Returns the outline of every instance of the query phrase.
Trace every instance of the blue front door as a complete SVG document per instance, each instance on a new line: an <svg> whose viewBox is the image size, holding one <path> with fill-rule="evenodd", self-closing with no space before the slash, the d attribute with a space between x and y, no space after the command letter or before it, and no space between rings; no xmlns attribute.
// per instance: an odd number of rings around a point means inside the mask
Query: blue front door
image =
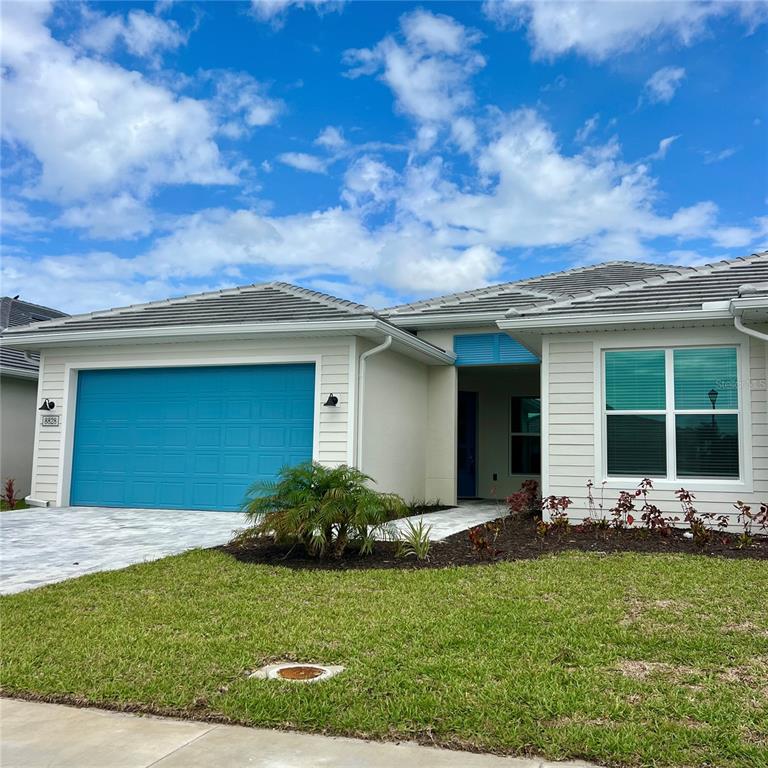
<svg viewBox="0 0 768 768"><path fill-rule="evenodd" d="M312 459L314 408L314 364L128 369L83 371L79 372L70 500L73 505L124 507L238 510L248 488L254 481L274 479L281 468Z"/></svg>

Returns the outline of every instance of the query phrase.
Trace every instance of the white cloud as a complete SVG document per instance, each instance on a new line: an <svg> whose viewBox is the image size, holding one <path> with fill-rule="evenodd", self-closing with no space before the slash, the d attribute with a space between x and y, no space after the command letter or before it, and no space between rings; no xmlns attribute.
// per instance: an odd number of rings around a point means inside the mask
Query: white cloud
<svg viewBox="0 0 768 768"><path fill-rule="evenodd" d="M768 19L768 6L764 3L734 2L727 0L686 0L618 2L614 0L599 2L582 2L578 0L564 0L560 2L535 2L531 0L486 0L484 7L485 14L500 26L527 27L535 58L552 58L571 52L599 60L640 47L652 39L665 37L687 46L707 32L708 22L713 18L733 13L750 31Z"/></svg>
<svg viewBox="0 0 768 768"><path fill-rule="evenodd" d="M103 54L109 53L120 39L128 51L136 56L152 59L162 51L175 49L187 43L188 37L173 20L165 20L142 10L131 10L125 17L119 14L105 15L86 10L84 14L87 22L79 34L79 42L85 47Z"/></svg>
<svg viewBox="0 0 768 768"><path fill-rule="evenodd" d="M224 70L207 70L200 73L201 79L213 82L215 93L210 105L219 122L219 132L228 138L235 139L242 137L251 129L273 124L285 108L282 101L268 96L266 86L247 73Z"/></svg>
<svg viewBox="0 0 768 768"><path fill-rule="evenodd" d="M674 136L667 137L660 140L657 150L647 157L650 160L657 160L664 159L672 144L680 138L680 135L672 135Z"/></svg>
<svg viewBox="0 0 768 768"><path fill-rule="evenodd" d="M252 11L257 20L270 22L278 26L283 22L288 11L293 8L300 9L312 8L321 14L329 12L340 11L344 4L345 0L251 0Z"/></svg>
<svg viewBox="0 0 768 768"><path fill-rule="evenodd" d="M671 101L686 75L685 69L681 67L667 66L658 70L646 81L645 88L646 94L649 100L656 103L660 102L667 103Z"/></svg>
<svg viewBox="0 0 768 768"><path fill-rule="evenodd" d="M86 230L88 236L95 239L126 239L151 234L155 225L155 215L148 206L128 193L122 193L113 197L79 206L69 208L63 212L56 222L58 226Z"/></svg>
<svg viewBox="0 0 768 768"><path fill-rule="evenodd" d="M0 202L0 232L5 233L18 232L37 232L43 230L47 227L48 223L47 218L31 213L26 205L21 201L8 198L3 198Z"/></svg>
<svg viewBox="0 0 768 768"><path fill-rule="evenodd" d="M740 147L727 147L719 151L714 151L706 150L702 152L705 164L712 164L721 162L735 155L739 151Z"/></svg>
<svg viewBox="0 0 768 768"><path fill-rule="evenodd" d="M370 156L364 155L353 162L347 170L344 179L344 188L341 198L351 206L359 206L367 204L379 204L388 202L392 200L398 179L396 172L386 164Z"/></svg>
<svg viewBox="0 0 768 768"><path fill-rule="evenodd" d="M3 10L2 46L4 66L2 129L5 140L34 154L41 167L40 176L26 193L58 202L71 202L127 190L144 198L162 184L227 184L235 182L235 175L224 166L213 138L217 126L204 103L188 98L179 98L165 88L149 83L141 74L77 54L53 38L45 25L51 6L41 3L7 4Z"/></svg>
<svg viewBox="0 0 768 768"><path fill-rule="evenodd" d="M343 61L351 67L347 73L348 78L377 74L395 93L397 109L425 126L426 133L422 135L420 145L429 147L438 126L450 123L461 111L472 105L474 98L469 82L470 77L485 65L485 59L473 49L480 38L479 33L463 26L451 17L417 9L401 17L401 41L389 35L371 49L352 49L345 52Z"/></svg>
<svg viewBox="0 0 768 768"><path fill-rule="evenodd" d="M328 126L323 129L314 142L317 145L330 150L338 150L344 148L347 143L340 128L332 126Z"/></svg>
<svg viewBox="0 0 768 768"><path fill-rule="evenodd" d="M576 143L585 143L598 127L600 116L599 114L595 114L586 120L582 127L578 130L575 136Z"/></svg>
<svg viewBox="0 0 768 768"><path fill-rule="evenodd" d="M299 170L312 173L323 174L327 172L327 161L322 158L302 152L286 152L279 155L277 159L284 164Z"/></svg>

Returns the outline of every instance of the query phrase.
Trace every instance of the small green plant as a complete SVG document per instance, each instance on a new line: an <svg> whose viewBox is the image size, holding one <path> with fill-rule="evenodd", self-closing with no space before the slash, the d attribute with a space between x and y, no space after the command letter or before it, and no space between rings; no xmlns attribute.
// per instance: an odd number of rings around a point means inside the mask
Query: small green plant
<svg viewBox="0 0 768 768"><path fill-rule="evenodd" d="M426 525L422 519L415 523L411 519L405 521L405 529L401 531L397 534L397 542L396 557L407 557L412 556L421 561L428 560L431 546L430 534L432 530L432 526Z"/></svg>
<svg viewBox="0 0 768 768"><path fill-rule="evenodd" d="M256 537L272 535L277 543L300 544L312 555L322 557L329 553L340 559L350 542L357 544L361 551L369 553L373 550L376 533L386 529L388 522L405 514L407 506L398 495L375 492L368 485L373 479L354 468L346 465L330 468L317 463L307 463L281 470L278 481L257 483L250 488L243 508L253 525L238 535L233 543L237 545Z"/></svg>

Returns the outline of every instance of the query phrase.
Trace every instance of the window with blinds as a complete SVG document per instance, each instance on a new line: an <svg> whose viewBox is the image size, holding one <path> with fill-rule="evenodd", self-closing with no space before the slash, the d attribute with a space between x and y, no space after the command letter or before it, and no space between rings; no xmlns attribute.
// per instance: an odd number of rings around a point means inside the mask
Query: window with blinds
<svg viewBox="0 0 768 768"><path fill-rule="evenodd" d="M616 477L687 478L717 478L736 479L740 478L739 431L739 392L737 350L734 346L698 348L639 350L612 350L604 352L604 417L605 455L607 475Z"/></svg>

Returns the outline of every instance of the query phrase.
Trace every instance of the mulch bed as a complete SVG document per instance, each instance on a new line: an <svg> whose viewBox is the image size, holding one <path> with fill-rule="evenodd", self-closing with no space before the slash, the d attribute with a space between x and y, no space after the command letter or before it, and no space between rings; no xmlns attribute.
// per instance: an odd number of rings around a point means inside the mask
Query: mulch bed
<svg viewBox="0 0 768 768"><path fill-rule="evenodd" d="M388 542L377 543L374 554L362 557L350 547L341 559L326 558L321 560L310 556L301 548L277 545L267 538L245 549L226 546L218 548L243 562L280 566L297 569L346 570L394 568L398 569L437 568L464 565L486 565L494 562L530 559L566 551L580 551L601 554L623 552L658 553L684 553L735 558L768 559L768 537L757 537L751 545L740 548L735 536L713 531L710 543L701 546L684 537L682 530L672 530L665 536L638 529L582 532L575 528L562 535L550 534L543 538L537 535L535 521L513 517L498 519L499 531L492 550L479 551L472 544L466 531L454 535L432 545L427 561L395 557L396 544Z"/></svg>

